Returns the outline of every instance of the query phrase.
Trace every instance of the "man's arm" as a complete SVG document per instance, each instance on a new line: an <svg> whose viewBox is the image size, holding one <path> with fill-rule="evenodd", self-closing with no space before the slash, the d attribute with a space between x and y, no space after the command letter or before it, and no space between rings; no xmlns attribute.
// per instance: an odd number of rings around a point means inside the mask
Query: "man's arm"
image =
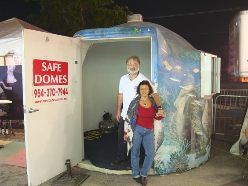
<svg viewBox="0 0 248 186"><path fill-rule="evenodd" d="M161 107L158 109L158 113L157 111L158 116L161 116L166 117L166 113L165 112L162 108L162 105L161 100L158 94L156 93L152 94L152 95L157 106L157 107Z"/></svg>
<svg viewBox="0 0 248 186"><path fill-rule="evenodd" d="M121 108L123 101L123 94L121 93L119 93L117 97L117 111L116 118L119 122L120 121L121 113Z"/></svg>
<svg viewBox="0 0 248 186"><path fill-rule="evenodd" d="M152 88L154 93L152 95L153 98L157 106L157 107L161 106L162 102L161 104L161 100L158 94L157 93L156 87L153 85L149 79L146 79L149 81L150 85Z"/></svg>
<svg viewBox="0 0 248 186"><path fill-rule="evenodd" d="M152 94L152 95L157 106L157 107L160 106L161 106L161 100L158 94L156 93Z"/></svg>

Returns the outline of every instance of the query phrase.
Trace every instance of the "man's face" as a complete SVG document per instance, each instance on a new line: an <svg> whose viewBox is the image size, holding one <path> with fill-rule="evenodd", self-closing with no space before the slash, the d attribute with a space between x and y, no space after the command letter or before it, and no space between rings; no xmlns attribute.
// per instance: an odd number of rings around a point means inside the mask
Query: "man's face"
<svg viewBox="0 0 248 186"><path fill-rule="evenodd" d="M134 74L138 72L139 70L139 62L135 60L131 59L127 62L127 70L130 74Z"/></svg>

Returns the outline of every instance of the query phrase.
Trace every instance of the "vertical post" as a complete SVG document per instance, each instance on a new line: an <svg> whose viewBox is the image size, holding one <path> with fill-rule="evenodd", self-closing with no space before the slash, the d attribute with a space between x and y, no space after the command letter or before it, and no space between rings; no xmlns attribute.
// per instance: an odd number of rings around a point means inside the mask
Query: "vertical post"
<svg viewBox="0 0 248 186"><path fill-rule="evenodd" d="M65 165L67 165L67 176L70 177L71 177L71 168L70 159L67 159Z"/></svg>

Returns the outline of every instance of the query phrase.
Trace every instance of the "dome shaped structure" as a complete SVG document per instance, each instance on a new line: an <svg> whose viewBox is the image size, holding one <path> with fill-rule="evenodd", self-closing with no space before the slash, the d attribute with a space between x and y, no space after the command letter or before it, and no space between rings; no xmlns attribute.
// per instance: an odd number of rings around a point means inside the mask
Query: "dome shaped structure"
<svg viewBox="0 0 248 186"><path fill-rule="evenodd" d="M215 91L208 88L213 86L212 82L211 69L210 74L206 74L208 66L218 57L208 54L196 49L182 37L168 29L156 24L142 21L142 17L134 14L135 18L129 17L129 22L109 28L102 28L78 31L74 37L95 42L119 42L124 40L133 41L133 45L145 40L151 45L146 49L142 49L143 45L132 49L133 54L145 55L149 64L147 68L152 82L156 87L162 102L162 105L167 115L158 126L154 126L155 133L156 153L154 161L154 170L161 175L165 175L172 172L185 171L198 166L207 161L209 156L211 143L212 113L212 105L211 94ZM117 46L124 46L119 49L123 52L128 49L124 43ZM117 49L113 56L120 54ZM144 63L141 59L141 67ZM150 52L147 58L146 55Z"/></svg>

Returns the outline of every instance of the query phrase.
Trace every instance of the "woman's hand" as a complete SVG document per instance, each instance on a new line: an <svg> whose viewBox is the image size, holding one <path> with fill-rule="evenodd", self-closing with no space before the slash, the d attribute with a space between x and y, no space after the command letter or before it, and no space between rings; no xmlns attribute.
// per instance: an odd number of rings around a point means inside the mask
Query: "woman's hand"
<svg viewBox="0 0 248 186"><path fill-rule="evenodd" d="M123 139L124 137L124 141L127 141L127 135L124 135Z"/></svg>
<svg viewBox="0 0 248 186"><path fill-rule="evenodd" d="M3 85L4 89L8 90L12 90L12 87L6 87L5 83L2 81L0 83Z"/></svg>

